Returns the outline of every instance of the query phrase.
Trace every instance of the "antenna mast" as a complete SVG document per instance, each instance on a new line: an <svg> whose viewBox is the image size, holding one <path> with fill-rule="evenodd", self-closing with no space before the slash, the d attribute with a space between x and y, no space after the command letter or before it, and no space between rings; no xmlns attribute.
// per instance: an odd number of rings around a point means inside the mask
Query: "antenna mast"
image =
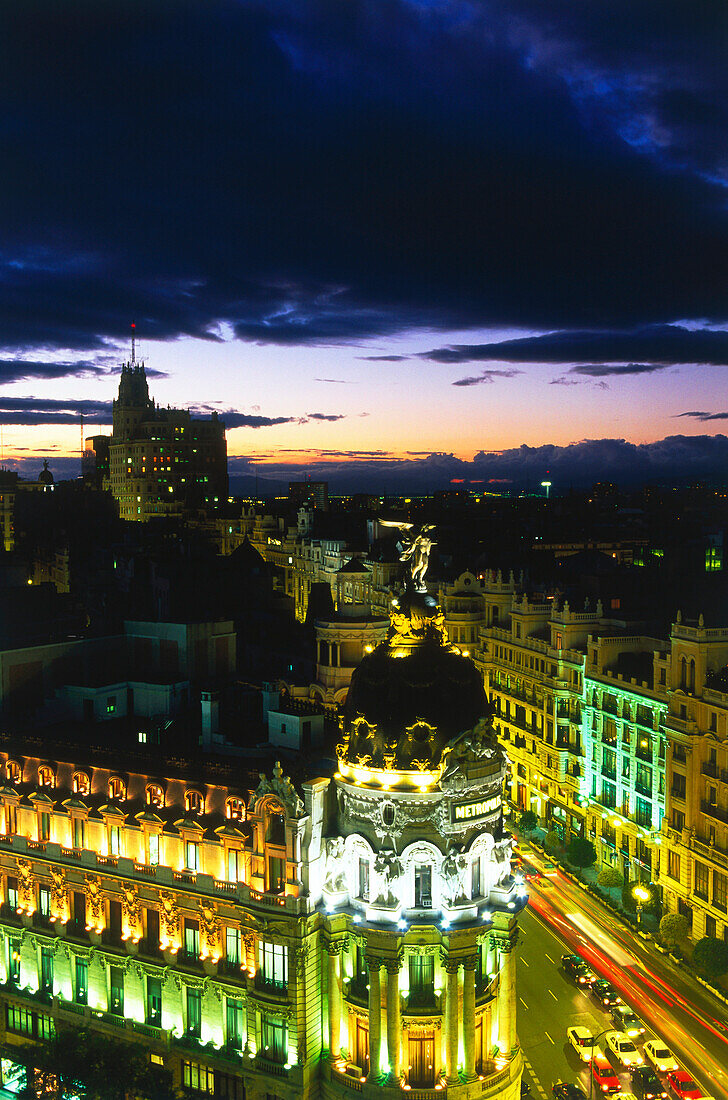
<svg viewBox="0 0 728 1100"><path fill-rule="evenodd" d="M81 449L80 453L81 457L81 475L83 478L84 468L83 470L84 462L84 433L83 414L81 411L80 416L80 433Z"/></svg>
<svg viewBox="0 0 728 1100"><path fill-rule="evenodd" d="M131 364L134 365L135 363L135 323L131 323L131 328L132 332L131 339Z"/></svg>

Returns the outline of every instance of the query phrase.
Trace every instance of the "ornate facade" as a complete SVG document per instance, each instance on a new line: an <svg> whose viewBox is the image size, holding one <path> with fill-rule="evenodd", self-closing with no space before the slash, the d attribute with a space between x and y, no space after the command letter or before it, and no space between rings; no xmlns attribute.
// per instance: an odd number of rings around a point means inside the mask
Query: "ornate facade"
<svg viewBox="0 0 728 1100"><path fill-rule="evenodd" d="M194 769L174 760L154 773L111 770L108 750L5 741L0 754L0 870L4 903L0 912L0 1032L8 1043L47 1039L58 1028L84 1024L123 1041L140 1043L193 1095L226 1097L230 1100L414 1093L433 1100L439 1094L515 1099L520 1095L521 1057L516 1032L514 950L525 893L510 873L511 840L503 827L501 795L506 761L493 732L481 677L472 662L448 642L436 601L410 584L395 606L388 638L367 654L354 672L340 731L335 775L290 780L279 766L254 778L210 760Z"/></svg>

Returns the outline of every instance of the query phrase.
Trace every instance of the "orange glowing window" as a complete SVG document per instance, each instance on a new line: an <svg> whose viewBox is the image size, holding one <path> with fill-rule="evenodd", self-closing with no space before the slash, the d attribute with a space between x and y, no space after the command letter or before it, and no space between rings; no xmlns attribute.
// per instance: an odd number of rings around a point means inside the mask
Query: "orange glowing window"
<svg viewBox="0 0 728 1100"><path fill-rule="evenodd" d="M117 776L112 776L108 782L108 798L114 800L121 800L125 798L125 785L123 780Z"/></svg>
<svg viewBox="0 0 728 1100"><path fill-rule="evenodd" d="M158 808L164 808L164 793L160 785L154 784L149 784L146 789L147 803L149 805Z"/></svg>
<svg viewBox="0 0 728 1100"><path fill-rule="evenodd" d="M90 784L89 777L83 772L76 772L73 777L72 788L74 793L84 796L88 795L90 791Z"/></svg>

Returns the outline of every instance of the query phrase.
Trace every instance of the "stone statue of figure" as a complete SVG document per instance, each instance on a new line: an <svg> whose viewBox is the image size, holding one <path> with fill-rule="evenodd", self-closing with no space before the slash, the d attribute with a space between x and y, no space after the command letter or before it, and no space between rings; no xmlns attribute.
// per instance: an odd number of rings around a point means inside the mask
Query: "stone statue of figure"
<svg viewBox="0 0 728 1100"><path fill-rule="evenodd" d="M420 527L417 534L411 534L414 525L408 522L390 521L383 520L381 525L398 528L402 534L398 547L400 551L400 561L409 563L411 580L415 591L421 592L426 591L424 580L428 568L430 551L435 542L427 534L434 529L434 525L425 524Z"/></svg>
<svg viewBox="0 0 728 1100"><path fill-rule="evenodd" d="M332 837L326 839L326 873L324 888L332 892L345 892L347 888L343 862L344 852L344 840L340 837Z"/></svg>
<svg viewBox="0 0 728 1100"><path fill-rule="evenodd" d="M394 904L396 899L395 889L404 872L403 864L394 851L385 849L377 854L374 861L374 870L379 880L380 888L376 901L388 905Z"/></svg>
<svg viewBox="0 0 728 1100"><path fill-rule="evenodd" d="M453 903L465 896L465 876L467 865L465 857L456 851L450 850L442 861L441 870L444 883L446 897Z"/></svg>

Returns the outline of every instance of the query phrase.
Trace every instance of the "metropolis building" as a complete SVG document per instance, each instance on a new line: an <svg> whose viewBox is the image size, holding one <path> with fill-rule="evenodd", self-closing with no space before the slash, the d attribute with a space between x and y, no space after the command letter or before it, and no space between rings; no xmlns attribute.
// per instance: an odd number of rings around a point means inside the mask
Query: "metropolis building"
<svg viewBox="0 0 728 1100"><path fill-rule="evenodd" d="M193 418L187 410L160 407L150 398L144 362L135 361L133 346L131 360L122 366L117 399L113 403L113 432L111 437L97 436L92 438L89 456L96 468L96 476L104 488L110 489L119 506L120 519L141 522L162 516L179 516L196 509L214 512L227 501L228 485L225 426L214 411L209 419Z"/></svg>
<svg viewBox="0 0 728 1100"><path fill-rule="evenodd" d="M180 759L143 773L138 759L114 757L110 746L83 749L35 740L0 743L2 833L0 843L3 904L0 913L0 1037L7 1043L45 1040L61 1027L87 1026L122 1042L141 1044L191 1096L281 1099L409 1094L425 1100L450 1092L454 1098L519 1098L522 1061L516 1033L515 948L525 891L510 873L512 840L503 828L502 790L507 760L494 735L481 677L475 665L447 640L442 611L424 589L422 554L417 581L411 575L392 609L389 633L355 668L340 726L335 773L291 780L280 765L250 780L243 766L210 759L193 770Z"/></svg>

